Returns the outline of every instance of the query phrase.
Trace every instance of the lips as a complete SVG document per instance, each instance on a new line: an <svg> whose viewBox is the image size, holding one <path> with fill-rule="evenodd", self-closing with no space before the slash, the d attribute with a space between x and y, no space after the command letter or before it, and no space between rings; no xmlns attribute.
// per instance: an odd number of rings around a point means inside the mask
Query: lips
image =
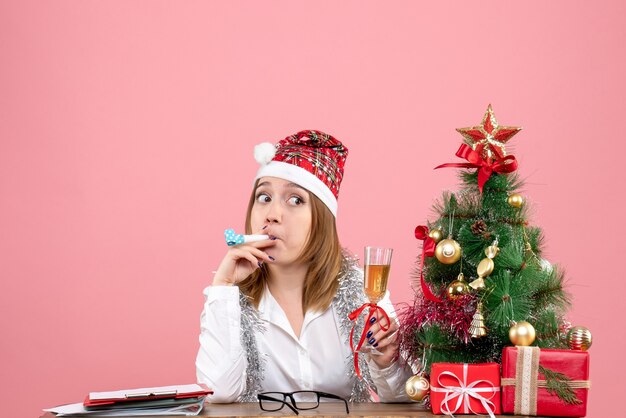
<svg viewBox="0 0 626 418"><path fill-rule="evenodd" d="M275 240L275 239L279 239L281 238L270 231L264 231L268 234L269 238Z"/></svg>

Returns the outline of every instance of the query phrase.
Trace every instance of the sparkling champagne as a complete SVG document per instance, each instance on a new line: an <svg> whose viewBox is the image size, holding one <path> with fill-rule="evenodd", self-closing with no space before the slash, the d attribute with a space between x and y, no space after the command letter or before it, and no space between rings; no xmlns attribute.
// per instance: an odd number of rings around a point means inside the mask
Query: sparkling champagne
<svg viewBox="0 0 626 418"><path fill-rule="evenodd" d="M368 298L371 303L378 303L384 296L386 291L390 269L390 265L365 265L364 286L365 292Z"/></svg>

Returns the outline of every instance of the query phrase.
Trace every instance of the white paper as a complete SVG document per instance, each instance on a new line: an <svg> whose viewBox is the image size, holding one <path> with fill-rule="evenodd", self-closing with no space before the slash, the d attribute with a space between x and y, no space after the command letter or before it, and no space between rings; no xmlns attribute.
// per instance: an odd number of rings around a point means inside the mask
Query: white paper
<svg viewBox="0 0 626 418"><path fill-rule="evenodd" d="M194 416L199 414L203 406L205 397L203 397L197 402L192 404L188 404L171 407L159 408L128 408L112 410L89 410L85 409L82 403L62 405L54 408L44 409L45 412L51 412L60 416L86 415L109 416L146 416L169 415L177 415Z"/></svg>

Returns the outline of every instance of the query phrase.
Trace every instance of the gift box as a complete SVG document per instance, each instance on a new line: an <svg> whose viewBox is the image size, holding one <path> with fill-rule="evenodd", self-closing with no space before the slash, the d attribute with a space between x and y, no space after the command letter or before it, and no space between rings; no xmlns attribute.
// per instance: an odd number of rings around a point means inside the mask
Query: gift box
<svg viewBox="0 0 626 418"><path fill-rule="evenodd" d="M589 377L589 354L585 351L542 349L535 347L518 347L504 347L502 361L502 408L504 413L513 413L517 415L572 417L582 417L586 415L587 397L590 386Z"/></svg>
<svg viewBox="0 0 626 418"><path fill-rule="evenodd" d="M500 366L496 363L468 364L457 363L433 363L431 367L430 381L431 389L430 399L433 414L488 414L493 418L495 414L501 413L500 390Z"/></svg>

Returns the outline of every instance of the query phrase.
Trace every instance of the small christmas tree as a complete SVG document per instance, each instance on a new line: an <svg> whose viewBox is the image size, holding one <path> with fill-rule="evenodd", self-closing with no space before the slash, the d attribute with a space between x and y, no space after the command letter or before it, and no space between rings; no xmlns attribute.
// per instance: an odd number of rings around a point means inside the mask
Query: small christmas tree
<svg viewBox="0 0 626 418"><path fill-rule="evenodd" d="M427 374L433 362L453 362L472 363L500 361L503 347L511 344L556 348L565 347L564 333L566 323L563 316L570 302L563 288L564 273L541 257L543 238L541 229L529 225L527 204L518 191L522 185L516 172L517 164L515 157L506 153L506 144L521 128L499 126L490 105L480 126L458 129L465 139L456 155L468 162L444 164L436 168L455 167L460 168L461 189L457 193L444 192L442 198L434 205L435 219L415 229L416 237L423 241L423 250L415 276L415 287L420 289L413 305L402 313L401 338L402 349L415 364L421 364Z"/></svg>

